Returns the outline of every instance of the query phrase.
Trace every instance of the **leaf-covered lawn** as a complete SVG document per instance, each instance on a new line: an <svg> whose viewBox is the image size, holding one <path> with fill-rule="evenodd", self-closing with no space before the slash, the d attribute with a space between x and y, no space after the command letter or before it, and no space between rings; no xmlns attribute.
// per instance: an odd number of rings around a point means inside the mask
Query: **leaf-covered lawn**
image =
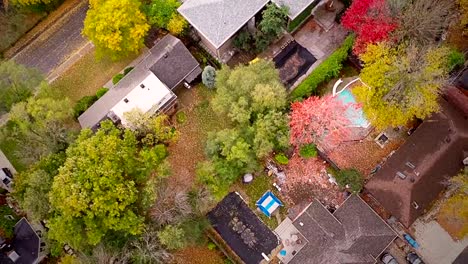
<svg viewBox="0 0 468 264"><path fill-rule="evenodd" d="M185 112L185 122L178 122L175 119L182 114L174 115L173 121L180 134L179 140L175 143L170 145L169 150L170 155L169 158L172 170L172 175L170 179L171 184L179 185L182 189L191 187L195 180L195 175L196 165L205 159L204 148L208 132L213 131L220 130L229 126L226 119L216 114L210 105L210 99L215 95L215 90L210 90L200 84L189 90L182 88L177 92L179 103L179 112Z"/></svg>

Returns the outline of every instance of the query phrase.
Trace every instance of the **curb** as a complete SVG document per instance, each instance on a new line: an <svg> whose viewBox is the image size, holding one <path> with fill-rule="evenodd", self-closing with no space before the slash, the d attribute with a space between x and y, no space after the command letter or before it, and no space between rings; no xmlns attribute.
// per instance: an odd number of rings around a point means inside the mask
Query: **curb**
<svg viewBox="0 0 468 264"><path fill-rule="evenodd" d="M24 35L12 46L5 51L4 52L4 57L7 59L13 59L20 53L28 46L46 32L59 22L69 18L69 14L77 10L87 3L87 1L81 1L77 0L78 3L71 6L65 9L63 13L58 15L53 19L46 22L47 17L36 25ZM36 31L38 32L33 32L35 28L39 27L43 23L45 24L42 29Z"/></svg>

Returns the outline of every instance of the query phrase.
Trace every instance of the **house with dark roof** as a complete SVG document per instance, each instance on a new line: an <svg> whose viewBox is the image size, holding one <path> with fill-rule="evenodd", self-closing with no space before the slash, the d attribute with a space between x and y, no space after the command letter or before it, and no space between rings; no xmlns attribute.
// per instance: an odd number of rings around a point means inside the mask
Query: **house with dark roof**
<svg viewBox="0 0 468 264"><path fill-rule="evenodd" d="M14 226L14 236L11 243L0 243L0 263L5 264L35 264L40 262L42 256L40 254L40 245L41 241L40 238L26 219L27 218L23 218Z"/></svg>
<svg viewBox="0 0 468 264"><path fill-rule="evenodd" d="M279 245L278 237L269 229L247 205L238 193L231 192L220 202L217 205L214 209L209 212L207 216L215 231L236 255L236 258L240 258L240 262L248 264L257 264L269 256L274 249Z"/></svg>
<svg viewBox="0 0 468 264"><path fill-rule="evenodd" d="M310 16L313 9L321 0L251 0L247 1L243 0L186 0L178 9L179 13L184 17L197 32L205 49L220 60L225 61L231 57L233 41L237 33L244 28L254 33L256 25L261 19L261 13L265 8L267 4L271 2L279 6L286 6L290 10L288 15L290 22L300 18L301 20Z"/></svg>
<svg viewBox="0 0 468 264"><path fill-rule="evenodd" d="M173 91L185 83L189 84L193 81L200 75L202 71L199 64L182 42L172 35L167 35L157 42L154 47L150 49L149 54L126 75L118 83L81 115L79 116L78 121L83 128L89 128L96 130L101 122L109 119L118 124L126 125L124 113L132 110L136 108L145 113L165 113L175 108L177 98Z"/></svg>
<svg viewBox="0 0 468 264"><path fill-rule="evenodd" d="M347 263L374 264L381 254L396 237L396 233L357 195L352 195L338 208L332 212L326 208L317 200L313 201L307 208L294 219L287 218L274 230L280 237L284 248L277 255L282 263L299 264L309 263L320 264L340 264Z"/></svg>
<svg viewBox="0 0 468 264"><path fill-rule="evenodd" d="M370 193L385 209L399 220L405 227L410 227L416 219L429 210L434 201L446 187L446 183L449 178L458 174L464 166L463 162L468 156L468 115L462 111L468 104L468 98L462 93L453 94L451 92L444 98L440 98L440 111L426 118L423 122L399 149L386 161L382 167L369 181L365 186Z"/></svg>

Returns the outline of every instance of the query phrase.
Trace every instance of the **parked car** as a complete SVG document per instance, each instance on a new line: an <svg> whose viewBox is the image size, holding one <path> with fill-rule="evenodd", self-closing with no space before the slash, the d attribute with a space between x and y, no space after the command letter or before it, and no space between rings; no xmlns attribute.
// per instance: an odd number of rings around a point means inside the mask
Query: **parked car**
<svg viewBox="0 0 468 264"><path fill-rule="evenodd" d="M390 254L388 253L386 253L382 256L381 261L385 264L399 264L395 258Z"/></svg>
<svg viewBox="0 0 468 264"><path fill-rule="evenodd" d="M406 258L409 263L414 264L424 264L424 263L421 259L416 253L412 252L408 254Z"/></svg>

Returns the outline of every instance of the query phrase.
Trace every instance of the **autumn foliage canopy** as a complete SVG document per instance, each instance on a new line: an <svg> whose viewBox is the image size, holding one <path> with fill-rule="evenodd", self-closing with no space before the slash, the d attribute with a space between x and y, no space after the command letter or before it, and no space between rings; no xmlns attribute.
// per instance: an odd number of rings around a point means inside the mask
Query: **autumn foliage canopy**
<svg viewBox="0 0 468 264"><path fill-rule="evenodd" d="M299 147L303 145L312 143L323 146L323 144L332 145L336 144L342 141L349 133L347 128L351 122L346 116L346 112L350 106L329 95L322 97L312 96L301 102L296 102L292 104L290 118L290 141L292 145Z"/></svg>
<svg viewBox="0 0 468 264"><path fill-rule="evenodd" d="M355 32L357 36L354 44L353 51L356 55L358 55L365 52L367 44L370 44L388 40L391 32L395 30L398 26L395 19L392 18L390 10L385 0L355 0L342 18L342 26Z"/></svg>

